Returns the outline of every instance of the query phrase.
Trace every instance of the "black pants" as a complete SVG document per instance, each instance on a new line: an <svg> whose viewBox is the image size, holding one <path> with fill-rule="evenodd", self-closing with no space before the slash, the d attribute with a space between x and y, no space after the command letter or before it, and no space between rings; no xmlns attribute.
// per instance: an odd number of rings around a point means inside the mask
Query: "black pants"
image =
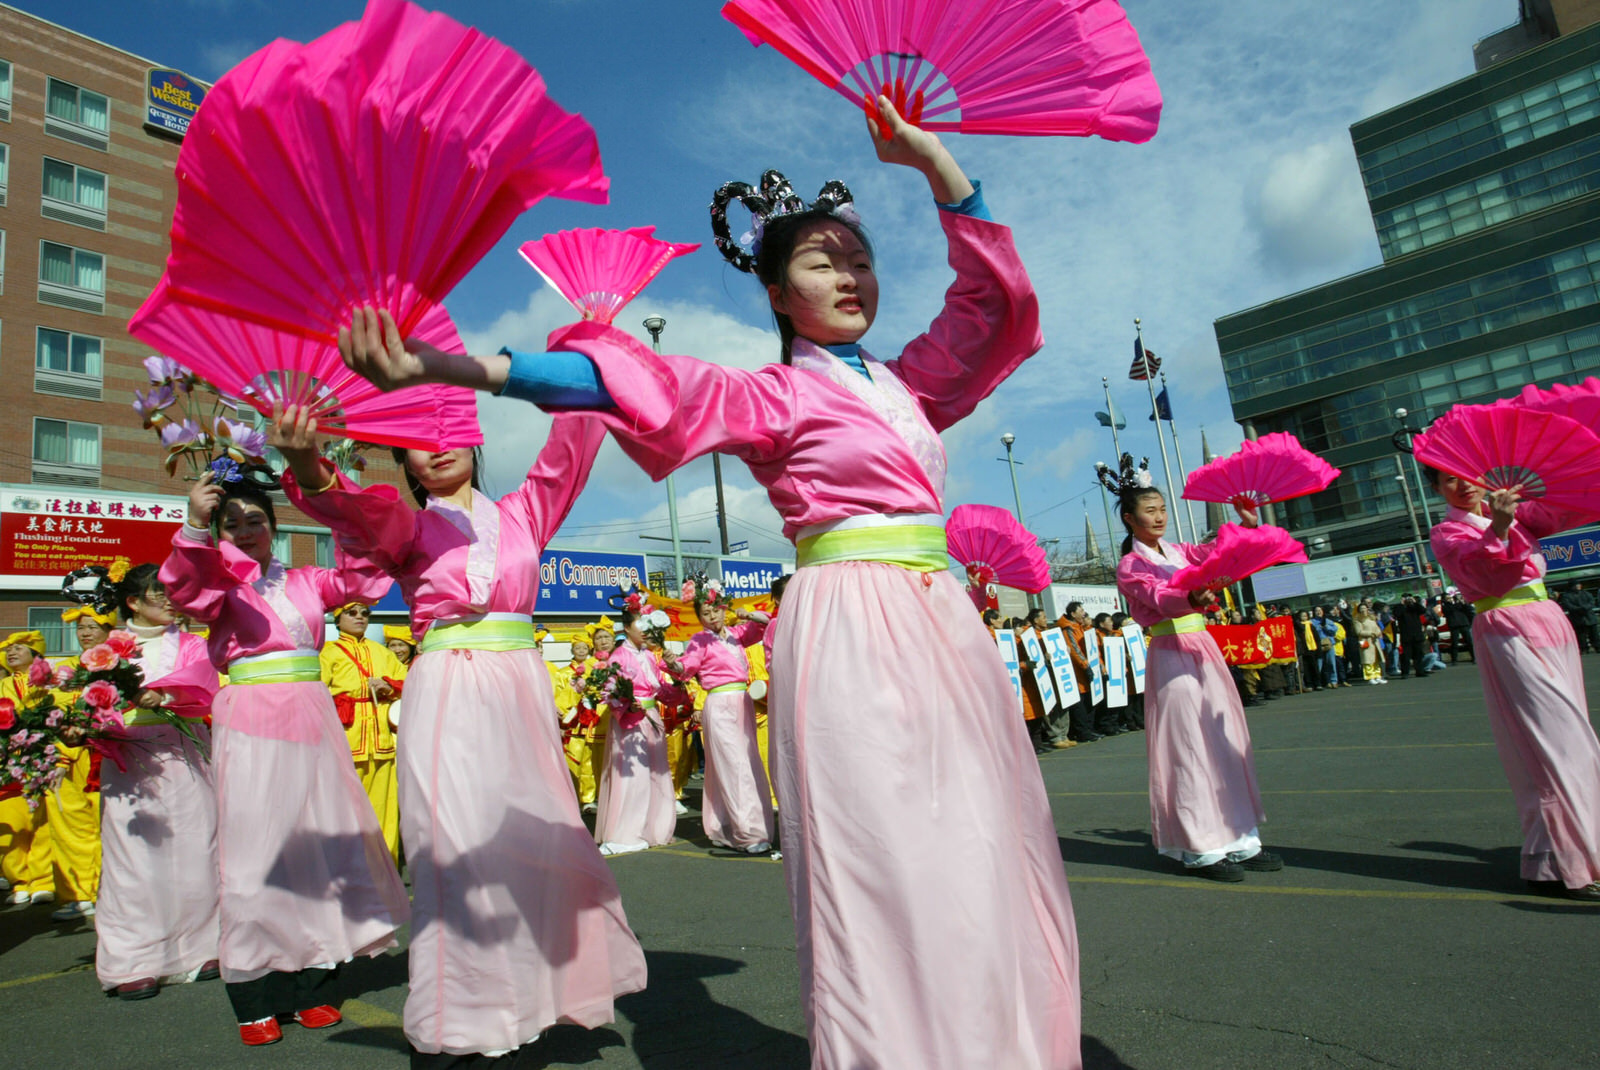
<svg viewBox="0 0 1600 1070"><path fill-rule="evenodd" d="M1121 722L1122 708L1109 707L1108 701L1103 699L1101 703L1095 705L1094 712L1093 727L1096 732L1103 735L1114 734L1120 730Z"/></svg>
<svg viewBox="0 0 1600 1070"><path fill-rule="evenodd" d="M1321 672L1321 658L1320 653L1306 653L1300 655L1302 663L1302 674L1303 686L1314 689L1322 687Z"/></svg>
<svg viewBox="0 0 1600 1070"><path fill-rule="evenodd" d="M1144 697L1142 693L1135 692L1129 694L1129 704L1120 710L1123 726L1130 730L1143 730L1145 726L1144 719Z"/></svg>
<svg viewBox="0 0 1600 1070"><path fill-rule="evenodd" d="M1579 643L1580 651L1600 651L1600 625L1594 624L1580 624L1574 623L1574 627Z"/></svg>
<svg viewBox="0 0 1600 1070"><path fill-rule="evenodd" d="M1096 734L1093 725L1093 707L1088 694L1079 692L1075 703L1068 709L1067 714L1070 727L1068 737L1077 740L1085 739Z"/></svg>
<svg viewBox="0 0 1600 1070"><path fill-rule="evenodd" d="M325 986L338 974L336 967L332 969L309 968L296 972L273 972L253 981L226 984L226 990L237 1020L242 1025L277 1016L286 1016L326 1004Z"/></svg>
<svg viewBox="0 0 1600 1070"><path fill-rule="evenodd" d="M1401 676L1407 675L1408 669L1419 677L1427 675L1422 668L1423 659L1426 644L1422 638L1411 639L1402 636L1400 671Z"/></svg>
<svg viewBox="0 0 1600 1070"><path fill-rule="evenodd" d="M1450 648L1450 662L1455 665L1460 654L1471 654L1475 663L1476 657L1473 645L1470 627L1457 627L1452 629Z"/></svg>

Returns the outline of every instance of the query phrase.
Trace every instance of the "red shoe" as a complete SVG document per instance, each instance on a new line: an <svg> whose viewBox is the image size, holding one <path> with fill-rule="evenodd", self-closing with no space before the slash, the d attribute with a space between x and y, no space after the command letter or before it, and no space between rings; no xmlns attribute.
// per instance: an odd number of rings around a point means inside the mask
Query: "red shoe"
<svg viewBox="0 0 1600 1070"><path fill-rule="evenodd" d="M257 1022L239 1024L241 1041L248 1046L262 1046L278 1042L282 1039L282 1032L275 1018L270 1018Z"/></svg>
<svg viewBox="0 0 1600 1070"><path fill-rule="evenodd" d="M124 1000L139 1000L153 997L159 994L159 985L157 980L153 978L143 978L117 986L115 991L118 998Z"/></svg>
<svg viewBox="0 0 1600 1070"><path fill-rule="evenodd" d="M208 981L220 978L220 969L219 960L213 959L204 963L196 977L196 981Z"/></svg>
<svg viewBox="0 0 1600 1070"><path fill-rule="evenodd" d="M315 1029L323 1028L338 1024L342 1021L342 1015L339 1010L329 1005L323 1005L294 1013L294 1020L306 1028Z"/></svg>

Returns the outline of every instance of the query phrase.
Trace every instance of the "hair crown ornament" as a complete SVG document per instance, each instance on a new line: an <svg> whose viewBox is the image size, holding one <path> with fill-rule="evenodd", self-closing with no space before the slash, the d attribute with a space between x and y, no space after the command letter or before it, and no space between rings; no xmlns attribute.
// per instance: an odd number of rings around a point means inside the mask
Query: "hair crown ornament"
<svg viewBox="0 0 1600 1070"><path fill-rule="evenodd" d="M759 190L739 181L726 183L716 191L710 209L714 241L725 259L736 268L754 274L766 227L772 220L811 211L822 211L853 226L859 226L860 218L855 210L851 193L841 180L830 180L822 187L817 198L808 205L794 190L787 178L778 170L767 170L761 177ZM751 212L752 228L737 241L733 239L727 217L728 206L736 200Z"/></svg>
<svg viewBox="0 0 1600 1070"><path fill-rule="evenodd" d="M97 565L81 567L66 574L61 587L62 597L78 605L90 608L101 614L108 614L117 611L116 586L125 575L129 565L127 559L118 557L109 566Z"/></svg>
<svg viewBox="0 0 1600 1070"><path fill-rule="evenodd" d="M690 574L684 581L681 591L681 601L691 603L698 609L707 606L726 606L729 601L719 580L709 578L705 572L701 571Z"/></svg>
<svg viewBox="0 0 1600 1070"><path fill-rule="evenodd" d="M1114 473L1111 466L1099 461L1095 466L1097 476L1104 487L1112 493L1119 496L1145 490L1155 489L1153 478L1149 470L1149 462L1147 457L1141 458L1136 466L1131 454L1123 453L1119 460L1119 470Z"/></svg>

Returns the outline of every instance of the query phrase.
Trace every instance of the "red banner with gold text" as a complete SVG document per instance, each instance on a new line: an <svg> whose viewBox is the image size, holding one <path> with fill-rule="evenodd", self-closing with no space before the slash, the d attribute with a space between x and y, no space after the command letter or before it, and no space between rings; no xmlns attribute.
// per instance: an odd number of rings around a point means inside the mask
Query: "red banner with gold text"
<svg viewBox="0 0 1600 1070"><path fill-rule="evenodd" d="M1207 630L1217 642L1228 664L1248 668L1257 668L1270 663L1282 663L1292 661L1297 655L1292 618L1286 616L1271 618L1263 622L1240 625L1208 625Z"/></svg>

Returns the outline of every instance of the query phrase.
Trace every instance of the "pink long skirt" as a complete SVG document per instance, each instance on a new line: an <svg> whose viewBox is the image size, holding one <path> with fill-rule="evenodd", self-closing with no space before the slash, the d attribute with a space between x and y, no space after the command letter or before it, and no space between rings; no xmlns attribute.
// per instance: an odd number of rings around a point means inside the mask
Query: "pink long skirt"
<svg viewBox="0 0 1600 1070"><path fill-rule="evenodd" d="M1076 1070L1081 1067L1078 956L1074 918L1057 835L1032 746L1000 656L962 589L948 573L923 574L880 563L849 562L799 569L787 590L772 653L785 681L769 697L774 772L813 1067L819 1070L1006 1068L1010 1070Z"/></svg>
<svg viewBox="0 0 1600 1070"><path fill-rule="evenodd" d="M348 744L327 687L317 682L225 686L213 702L213 772L216 789L221 921L220 959L223 979L229 983L253 980L271 971L291 972L377 954L396 944L395 931L409 916L406 894L387 849L374 811L356 775Z"/></svg>
<svg viewBox="0 0 1600 1070"><path fill-rule="evenodd" d="M608 734L606 756L598 786L595 843L639 848L658 846L672 842L676 825L675 791L671 776L664 730L656 711L652 710L634 727L624 730L614 714Z"/></svg>
<svg viewBox="0 0 1600 1070"><path fill-rule="evenodd" d="M1157 850L1171 857L1194 856L1189 860L1213 861L1232 852L1258 850L1257 826L1264 821L1248 726L1238 692L1215 640L1205 632L1156 637L1151 643L1147 668L1146 734L1153 836Z"/></svg>
<svg viewBox="0 0 1600 1070"><path fill-rule="evenodd" d="M1600 879L1600 744L1590 723L1577 640L1565 615L1552 601L1485 611L1474 620L1474 647L1479 651L1491 729L1516 800L1524 836L1520 873L1529 880L1560 880L1569 888L1581 888Z"/></svg>
<svg viewBox="0 0 1600 1070"><path fill-rule="evenodd" d="M126 772L106 758L101 771L101 822L102 874L95 915L97 976L105 989L151 977L169 983L191 980L207 962L219 958L219 896L217 862L217 806L209 763L174 727L151 726L132 730L139 738L121 747ZM196 731L204 740L208 730L196 721Z"/></svg>
<svg viewBox="0 0 1600 1070"><path fill-rule="evenodd" d="M704 833L715 844L741 849L773 841L774 827L770 787L760 753L756 731L754 704L747 691L708 694L701 716L702 736L705 747L705 770L702 809Z"/></svg>
<svg viewBox="0 0 1600 1070"><path fill-rule="evenodd" d="M614 878L585 829L565 761L549 677L536 651L440 650L419 655L408 675L398 746L398 780L402 835L413 880L414 918L409 952L410 988L404 1011L404 1032L419 1052L462 1054L513 1050L559 1022L594 1027L614 1020L614 997L643 989L647 975L642 951L628 926Z"/></svg>

